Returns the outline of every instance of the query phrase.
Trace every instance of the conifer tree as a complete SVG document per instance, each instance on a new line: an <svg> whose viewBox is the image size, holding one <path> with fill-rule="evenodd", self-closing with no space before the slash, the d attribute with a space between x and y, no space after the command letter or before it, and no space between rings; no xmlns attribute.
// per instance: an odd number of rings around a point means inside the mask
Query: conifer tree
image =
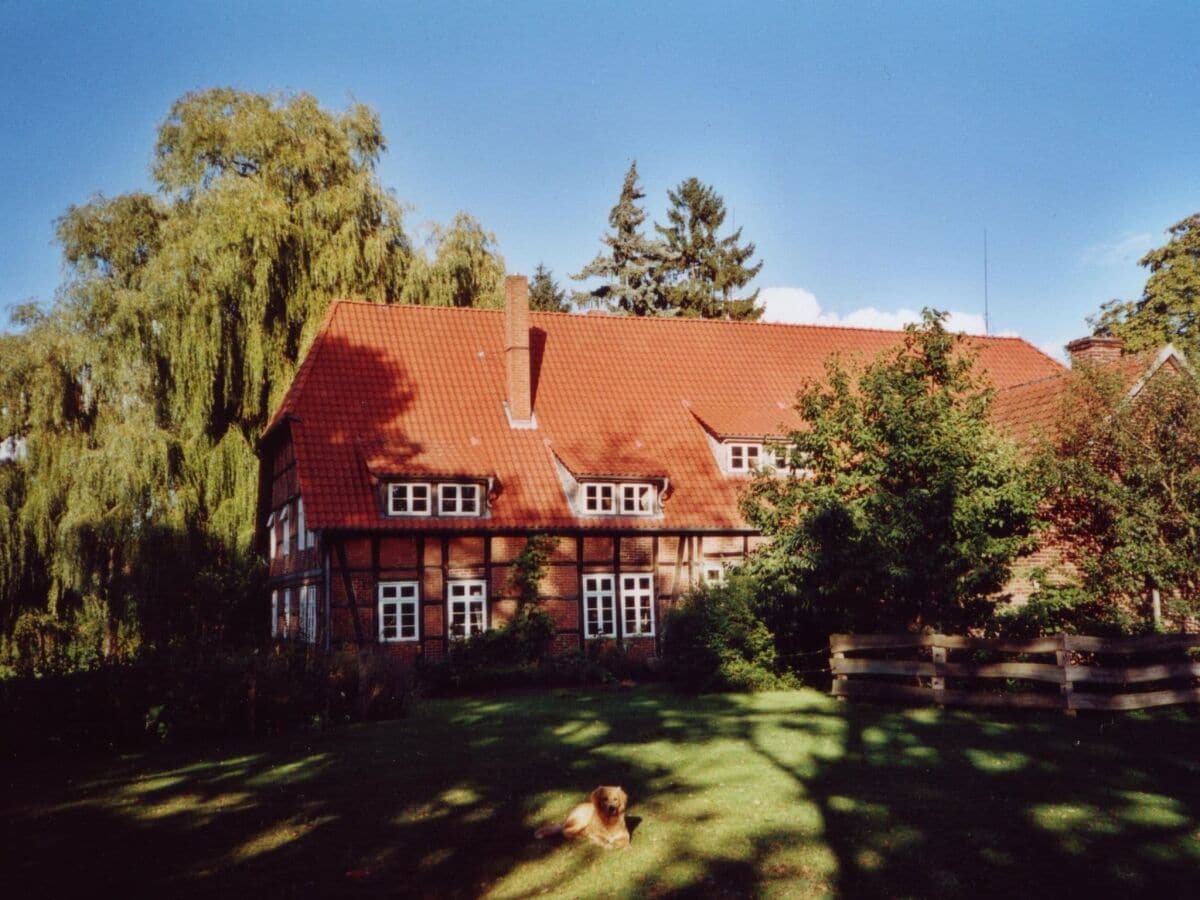
<svg viewBox="0 0 1200 900"><path fill-rule="evenodd" d="M724 238L717 235L725 220L727 213L723 198L711 187L693 177L687 179L668 195L671 205L667 213L668 224L654 226L668 247L670 260L665 270L669 303L683 314L708 318L759 319L764 309L755 305L758 290L740 299L734 293L749 283L762 268L762 263L748 264L755 251L753 242L741 247L741 228Z"/></svg>
<svg viewBox="0 0 1200 900"><path fill-rule="evenodd" d="M543 263L539 263L534 272L530 286L529 298L531 310L553 312L570 312L570 305L567 301L565 292L554 280L551 271L547 269Z"/></svg>
<svg viewBox="0 0 1200 900"><path fill-rule="evenodd" d="M665 265L670 257L663 242L647 238L640 230L647 216L638 203L645 195L638 183L637 166L634 160L626 174L619 201L611 210L608 221L614 232L601 238L610 251L600 253L572 279L579 280L598 277L606 281L594 290L574 292L574 300L581 305L601 305L615 311L622 311L639 316L669 314L673 312L662 283Z"/></svg>

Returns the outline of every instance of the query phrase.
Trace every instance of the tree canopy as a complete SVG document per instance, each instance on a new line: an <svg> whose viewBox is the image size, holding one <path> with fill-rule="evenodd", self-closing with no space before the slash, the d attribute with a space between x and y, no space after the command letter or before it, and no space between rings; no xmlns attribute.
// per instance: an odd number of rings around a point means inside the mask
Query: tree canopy
<svg viewBox="0 0 1200 900"><path fill-rule="evenodd" d="M646 238L641 229L647 214L637 203L646 196L638 183L637 164L634 160L626 174L619 200L610 212L608 222L615 232L602 237L602 242L609 248L608 252L601 252L572 279L581 280L596 277L604 279L604 283L593 290L575 292L574 300L581 305L601 305L613 310L640 316L674 313L663 286L664 267L670 255L662 242Z"/></svg>
<svg viewBox="0 0 1200 900"><path fill-rule="evenodd" d="M1200 358L1200 212L1170 226L1168 243L1144 255L1139 264L1150 271L1141 297L1135 300L1113 300L1103 306L1100 315L1092 321L1098 331L1122 338L1128 350L1148 349L1172 343L1190 357Z"/></svg>
<svg viewBox="0 0 1200 900"><path fill-rule="evenodd" d="M993 432L988 420L990 392L977 374L961 338L944 330L944 314L926 311L922 325L908 327L902 345L858 369L835 357L827 363L827 379L801 389L796 406L804 425L783 438L793 473L760 472L743 497L743 509L752 524L774 539L762 560L775 582L791 591L789 602L807 609L830 629L881 630L927 627L958 629L981 623L990 611L986 598L1003 588L1015 555L1031 546L1039 493L1013 446Z"/></svg>
<svg viewBox="0 0 1200 900"><path fill-rule="evenodd" d="M1047 583L1033 599L1025 616L1050 629L1138 631L1154 627L1152 593L1157 590L1168 612L1180 616L1195 615L1200 608L1200 420L1200 388L1193 377L1160 370L1131 398L1127 381L1108 368L1093 365L1076 373L1061 413L1058 433L1045 458L1048 490L1044 513L1074 566L1078 578L1064 583Z"/></svg>
<svg viewBox="0 0 1200 900"><path fill-rule="evenodd" d="M378 182L374 167L386 144L376 114L359 103L340 113L327 112L308 94L270 96L213 88L178 99L158 131L152 170L156 192L94 197L65 211L56 228L69 275L51 308L21 308L0 355L0 437L22 440L23 458L0 462L0 487L6 506L0 518L0 612L9 627L21 610L44 609L59 616L101 609L109 650L126 624L156 641L177 633L220 633L252 596L258 563L252 549L258 474L254 443L282 397L332 298L347 297L383 302L499 305L503 268L491 235L467 215L435 234L433 261L413 250L402 226L401 206ZM257 615L237 628L252 634Z"/></svg>
<svg viewBox="0 0 1200 900"><path fill-rule="evenodd" d="M553 273L540 262L534 271L530 285L529 296L530 308L537 311L556 312L570 312L571 306L566 298L566 294L553 278Z"/></svg>
<svg viewBox="0 0 1200 900"><path fill-rule="evenodd" d="M764 309L755 305L757 290L744 297L735 297L735 292L746 286L761 271L762 263L749 264L756 248L752 242L741 246L741 227L725 237L717 237L727 215L724 199L712 188L692 176L667 193L671 204L667 212L668 224L654 226L665 242L668 251L664 274L669 305L683 314L708 318L759 319Z"/></svg>

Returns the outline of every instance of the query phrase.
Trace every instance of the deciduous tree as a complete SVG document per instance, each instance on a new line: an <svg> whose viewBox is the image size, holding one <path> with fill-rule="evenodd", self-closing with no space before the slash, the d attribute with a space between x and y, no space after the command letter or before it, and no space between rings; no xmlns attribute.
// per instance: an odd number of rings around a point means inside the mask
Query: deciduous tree
<svg viewBox="0 0 1200 900"><path fill-rule="evenodd" d="M1104 305L1098 318L1093 321L1098 330L1123 339L1127 350L1151 349L1171 342L1192 358L1200 358L1200 212L1170 226L1170 238L1164 246L1150 251L1139 262L1150 272L1142 296L1136 300L1114 300Z"/></svg>
<svg viewBox="0 0 1200 900"><path fill-rule="evenodd" d="M991 430L988 419L989 393L960 338L944 330L944 314L926 311L922 325L907 327L903 344L859 369L836 357L827 364L825 379L800 391L796 408L804 424L785 438L795 474L786 477L764 472L753 480L741 504L750 522L774 539L760 566L769 573L768 584L789 590L809 616L833 629L876 630L929 627L956 630L981 623L990 613L986 599L1005 585L1014 556L1031 545L1039 494L1015 448ZM777 635L786 630L768 614L768 621Z"/></svg>

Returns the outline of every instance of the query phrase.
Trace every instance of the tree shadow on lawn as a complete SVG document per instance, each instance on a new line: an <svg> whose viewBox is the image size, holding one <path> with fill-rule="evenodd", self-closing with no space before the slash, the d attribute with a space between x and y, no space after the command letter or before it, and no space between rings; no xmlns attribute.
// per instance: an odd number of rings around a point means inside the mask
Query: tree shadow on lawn
<svg viewBox="0 0 1200 900"><path fill-rule="evenodd" d="M354 896L602 895L745 896L766 895L935 896L1124 889L1176 894L1196 872L1200 802L1194 718L1176 715L1069 720L1064 717L990 717L836 704L813 693L688 698L650 688L627 693L569 692L426 701L408 719L225 748L165 750L115 763L96 761L66 788L51 764L34 773L9 769L10 789L0 816L10 896L55 896L78 890L107 894ZM623 784L641 821L629 852L532 839L535 826L559 818L598 783Z"/></svg>

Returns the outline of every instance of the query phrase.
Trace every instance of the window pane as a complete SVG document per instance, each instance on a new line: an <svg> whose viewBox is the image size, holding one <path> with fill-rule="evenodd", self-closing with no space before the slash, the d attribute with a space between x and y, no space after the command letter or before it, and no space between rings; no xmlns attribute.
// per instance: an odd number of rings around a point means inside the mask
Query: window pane
<svg viewBox="0 0 1200 900"><path fill-rule="evenodd" d="M470 491L464 490L461 506L461 512L476 512L476 494L474 490Z"/></svg>

